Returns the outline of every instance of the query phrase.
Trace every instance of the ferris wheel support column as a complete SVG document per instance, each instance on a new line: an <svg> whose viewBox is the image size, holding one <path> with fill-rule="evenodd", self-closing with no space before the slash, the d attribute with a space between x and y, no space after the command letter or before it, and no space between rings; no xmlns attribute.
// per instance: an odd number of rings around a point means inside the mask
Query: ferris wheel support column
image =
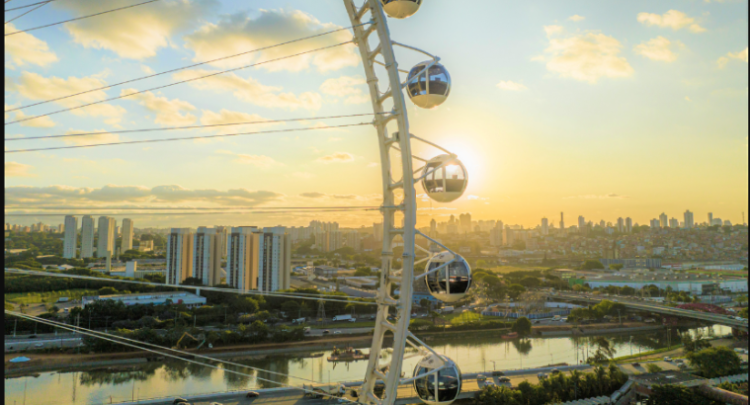
<svg viewBox="0 0 750 405"><path fill-rule="evenodd" d="M360 9L351 0L343 0L353 26L355 38L364 66L374 111L380 149L383 186L383 242L381 276L381 286L377 297L379 306L371 349L369 362L359 400L365 403L383 405L392 405L396 400L401 374L411 312L414 273L416 206L409 127L405 100L390 34L380 0L367 0ZM393 333L394 342L391 362L386 375L379 370L379 361L385 336L389 332ZM374 65L377 54L382 55L391 91L381 97ZM392 242L396 235L401 235L404 243L401 271L392 268ZM400 149L403 178L399 181L394 181L389 150L397 143ZM398 135L390 136L385 125L394 118L398 122ZM383 103L388 97L392 98L393 108L391 116L385 116ZM385 383L382 400L373 393L379 379ZM403 189L403 203L396 208L394 190L399 188ZM403 211L403 228L398 229L394 223L396 211ZM379 45L372 51L367 39L371 34L377 34ZM372 21L368 29L363 28L361 20L369 9ZM393 306L398 314L395 324L388 321L389 310ZM395 300L391 295L392 285L400 285L399 299Z"/></svg>

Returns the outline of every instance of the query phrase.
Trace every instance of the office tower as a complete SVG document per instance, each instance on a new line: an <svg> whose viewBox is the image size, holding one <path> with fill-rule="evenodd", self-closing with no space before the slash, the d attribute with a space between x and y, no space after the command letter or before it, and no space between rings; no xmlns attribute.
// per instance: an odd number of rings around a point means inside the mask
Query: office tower
<svg viewBox="0 0 750 405"><path fill-rule="evenodd" d="M668 226L668 216L664 213L663 213L659 216L660 226L662 228L667 228Z"/></svg>
<svg viewBox="0 0 750 405"><path fill-rule="evenodd" d="M504 232L503 225L502 221L498 221L493 229L490 230L490 242L491 246L495 247L499 247L503 245L503 240L504 240L503 236Z"/></svg>
<svg viewBox="0 0 750 405"><path fill-rule="evenodd" d="M212 286L220 284L221 263L223 255L222 233L215 229L203 227L199 227L194 235L192 259L192 277L199 279L203 285Z"/></svg>
<svg viewBox="0 0 750 405"><path fill-rule="evenodd" d="M123 253L129 250L132 250L133 244L133 240L134 224L131 219L125 218L127 219L123 219L121 227L121 252Z"/></svg>
<svg viewBox="0 0 750 405"><path fill-rule="evenodd" d="M584 233L586 232L587 226L585 218L583 216L579 216L578 220L578 224L579 232Z"/></svg>
<svg viewBox="0 0 750 405"><path fill-rule="evenodd" d="M260 249L263 233L254 226L249 227L233 227L229 235L229 254L227 259L226 278L227 284L236 289L243 290L256 290L258 287L258 282L261 250Z"/></svg>
<svg viewBox="0 0 750 405"><path fill-rule="evenodd" d="M724 226L732 226L732 224L730 220L724 220L723 223Z"/></svg>
<svg viewBox="0 0 750 405"><path fill-rule="evenodd" d="M471 228L471 214L469 213L463 213L465 214L460 214L459 219L459 223L460 229L462 233L470 233L472 229Z"/></svg>
<svg viewBox="0 0 750 405"><path fill-rule="evenodd" d="M271 292L281 290L286 290L290 288L291 270L291 238L286 232L285 227L266 227L263 231L260 243L260 261L258 281L258 291ZM334 230L329 233L336 233L340 235L342 231Z"/></svg>
<svg viewBox="0 0 750 405"><path fill-rule="evenodd" d="M435 219L432 219L430 223L430 232L429 236L432 238L436 238L437 236L437 223Z"/></svg>
<svg viewBox="0 0 750 405"><path fill-rule="evenodd" d="M98 232L97 251L97 255L99 258L103 258L110 254L110 255L114 253L115 229L115 222L114 218L103 216L98 218Z"/></svg>
<svg viewBox="0 0 750 405"><path fill-rule="evenodd" d="M166 280L166 284L171 285L180 285L186 278L191 277L193 273L192 268L193 250L194 246L193 233L192 229L188 228L172 228L170 233L167 238L167 246L166 269L167 273Z"/></svg>
<svg viewBox="0 0 750 405"><path fill-rule="evenodd" d="M81 258L89 258L93 257L94 235L95 230L94 221L93 217L86 215L82 217L81 244Z"/></svg>
<svg viewBox="0 0 750 405"><path fill-rule="evenodd" d="M226 258L228 255L228 238L230 229L225 226L215 226L216 232L220 245L218 249L221 253L222 258Z"/></svg>
<svg viewBox="0 0 750 405"><path fill-rule="evenodd" d="M542 235L548 235L549 233L549 220L545 217L546 218L542 218L541 225L541 231Z"/></svg>
<svg viewBox="0 0 750 405"><path fill-rule="evenodd" d="M316 235L316 245L318 249L323 252L331 252L343 248L343 236L341 231L335 230L324 232Z"/></svg>
<svg viewBox="0 0 750 405"><path fill-rule="evenodd" d="M64 241L63 252L63 258L70 259L76 259L77 239L77 226L78 222L76 216L68 215L64 219L65 225Z"/></svg>
<svg viewBox="0 0 750 405"><path fill-rule="evenodd" d="M565 231L564 213L561 212L560 221L560 227L561 231Z"/></svg>
<svg viewBox="0 0 750 405"><path fill-rule="evenodd" d="M675 229L679 228L679 221L675 218L671 218L669 222L669 227Z"/></svg>
<svg viewBox="0 0 750 405"><path fill-rule="evenodd" d="M650 222L651 231L652 230L658 230L661 228L661 224L659 219L652 219Z"/></svg>
<svg viewBox="0 0 750 405"><path fill-rule="evenodd" d="M628 233L632 233L633 227L633 222L632 218L628 217L627 217L625 221L626 225L626 232Z"/></svg>
<svg viewBox="0 0 750 405"><path fill-rule="evenodd" d="M374 223L373 226L373 236L375 241L379 242L383 240L383 223Z"/></svg>
<svg viewBox="0 0 750 405"><path fill-rule="evenodd" d="M694 214L688 210L684 213L684 227L687 229L692 229L694 226Z"/></svg>
<svg viewBox="0 0 750 405"><path fill-rule="evenodd" d="M63 233L65 228L64 229L64 224L59 224L57 229L58 233ZM76 231L77 233L77 230Z"/></svg>
<svg viewBox="0 0 750 405"><path fill-rule="evenodd" d="M347 247L351 247L358 253L361 249L361 240L359 232L355 230L351 230L346 233L345 243Z"/></svg>
<svg viewBox="0 0 750 405"><path fill-rule="evenodd" d="M624 233L625 231L625 221L621 216L617 221L617 228L619 233Z"/></svg>
<svg viewBox="0 0 750 405"><path fill-rule="evenodd" d="M708 225L711 226L713 225L713 214L714 213L710 212L708 214Z"/></svg>

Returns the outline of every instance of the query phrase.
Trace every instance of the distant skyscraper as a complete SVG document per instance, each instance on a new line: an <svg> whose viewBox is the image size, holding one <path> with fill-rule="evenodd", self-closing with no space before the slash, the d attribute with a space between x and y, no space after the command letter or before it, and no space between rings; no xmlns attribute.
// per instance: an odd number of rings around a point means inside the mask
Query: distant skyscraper
<svg viewBox="0 0 750 405"><path fill-rule="evenodd" d="M94 247L94 236L95 230L94 219L90 215L86 215L82 217L81 244L81 258L89 258L93 257Z"/></svg>
<svg viewBox="0 0 750 405"><path fill-rule="evenodd" d="M660 221L659 219L652 219L650 222L650 227L652 231L657 230L658 230L661 228Z"/></svg>
<svg viewBox="0 0 750 405"><path fill-rule="evenodd" d="M264 228L263 235L260 246L261 262L259 267L258 288L259 291L270 292L289 289L291 276L291 237L287 234L285 227L272 227L268 228ZM342 232L341 231L331 231L341 234Z"/></svg>
<svg viewBox="0 0 750 405"><path fill-rule="evenodd" d="M133 244L134 223L131 219L127 218L123 219L121 227L121 252L123 253L129 250L132 250Z"/></svg>
<svg viewBox="0 0 750 405"><path fill-rule="evenodd" d="M222 253L222 257L225 258L228 256L228 238L230 229L225 226L215 226L216 232L219 239L220 246L219 249Z"/></svg>
<svg viewBox="0 0 750 405"><path fill-rule="evenodd" d="M708 225L711 226L713 225L713 214L714 213L710 212L708 214Z"/></svg>
<svg viewBox="0 0 750 405"><path fill-rule="evenodd" d="M114 218L103 216L98 218L98 230L97 253L97 257L102 258L107 257L108 251L110 255L114 253L115 231L115 222Z"/></svg>
<svg viewBox="0 0 750 405"><path fill-rule="evenodd" d="M723 225L726 226L732 226L732 224L730 220L724 220Z"/></svg>
<svg viewBox="0 0 750 405"><path fill-rule="evenodd" d="M254 227L232 227L229 239L229 255L227 261L227 284L236 289L245 290L256 290L258 287L258 281L261 251L260 247L263 234L258 228Z"/></svg>
<svg viewBox="0 0 750 405"><path fill-rule="evenodd" d="M429 236L432 238L436 238L438 233L437 230L437 221L433 218L430 223L430 232Z"/></svg>
<svg viewBox="0 0 750 405"><path fill-rule="evenodd" d="M583 216L579 216L578 220L578 224L579 232L581 233L585 233L587 228L587 224L585 219Z"/></svg>
<svg viewBox="0 0 750 405"><path fill-rule="evenodd" d="M548 235L549 233L549 220L545 217L546 218L542 218L541 225L541 231L542 235Z"/></svg>
<svg viewBox="0 0 750 405"><path fill-rule="evenodd" d="M166 273L167 271L166 284L171 285L179 285L187 278L193 275L192 267L194 243L192 228L172 228L170 233L167 238Z"/></svg>
<svg viewBox="0 0 750 405"><path fill-rule="evenodd" d="M498 221L495 227L490 230L490 242L491 246L496 247L503 246L504 241L503 238L504 232L503 225L502 221Z"/></svg>
<svg viewBox="0 0 750 405"><path fill-rule="evenodd" d="M361 250L361 238L359 232L355 230L351 230L346 233L345 238L345 245L352 248L358 252Z"/></svg>
<svg viewBox="0 0 750 405"><path fill-rule="evenodd" d="M664 213L663 213L659 216L660 226L662 228L667 228L668 226L668 216Z"/></svg>
<svg viewBox="0 0 750 405"><path fill-rule="evenodd" d="M374 240L380 243L383 239L383 223L374 223L373 226L373 232Z"/></svg>
<svg viewBox="0 0 750 405"><path fill-rule="evenodd" d="M694 226L694 215L691 211L687 210L684 214L684 227L687 229L692 229Z"/></svg>
<svg viewBox="0 0 750 405"><path fill-rule="evenodd" d="M621 216L617 221L617 226L618 232L623 233L625 232L625 222L623 218Z"/></svg>
<svg viewBox="0 0 750 405"><path fill-rule="evenodd" d="M669 227L675 229L679 228L679 220L675 218L671 218L669 222Z"/></svg>
<svg viewBox="0 0 750 405"><path fill-rule="evenodd" d="M223 234L214 229L203 227L199 227L194 235L192 258L192 277L201 280L203 285L212 286L220 284L221 264L224 255L222 242Z"/></svg>
<svg viewBox="0 0 750 405"><path fill-rule="evenodd" d="M564 213L561 212L560 221L560 227L561 231L565 231Z"/></svg>
<svg viewBox="0 0 750 405"><path fill-rule="evenodd" d="M77 217L71 215L67 215L64 220L65 226L64 240L63 253L63 258L70 259L75 259L76 257L78 224Z"/></svg>
<svg viewBox="0 0 750 405"><path fill-rule="evenodd" d="M460 214L459 218L460 228L461 233L470 233L472 230L471 224L472 222L470 213L463 213L465 214Z"/></svg>

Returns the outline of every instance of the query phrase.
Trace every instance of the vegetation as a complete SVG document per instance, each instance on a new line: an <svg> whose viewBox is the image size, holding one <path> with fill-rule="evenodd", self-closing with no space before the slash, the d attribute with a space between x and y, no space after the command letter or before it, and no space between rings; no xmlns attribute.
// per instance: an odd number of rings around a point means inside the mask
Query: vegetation
<svg viewBox="0 0 750 405"><path fill-rule="evenodd" d="M161 287L133 284L117 283L117 280L133 280L120 277L112 277L99 272L84 268L78 268L64 271L49 271L51 273L78 275L98 278L102 281L93 280L52 277L32 276L12 274L5 274L4 291L6 295L11 293L48 292L83 289L98 289L104 287L113 287L119 289L137 292L169 291L175 289L167 286Z"/></svg>
<svg viewBox="0 0 750 405"><path fill-rule="evenodd" d="M531 333L532 325L531 321L525 317L521 317L513 323L512 330L517 333L521 336L526 336Z"/></svg>
<svg viewBox="0 0 750 405"><path fill-rule="evenodd" d="M608 368L600 367L595 368L594 372L583 374L576 370L572 371L570 375L560 373L543 380L538 384L531 384L527 382L520 383L517 389L493 386L484 388L477 396L474 403L478 405L518 405L537 404L560 403L576 399L593 397L610 394L618 389L629 379L616 365L612 364Z"/></svg>
<svg viewBox="0 0 750 405"><path fill-rule="evenodd" d="M663 371L663 369L657 365L653 363L650 363L646 365L646 368L649 373L656 373L662 371Z"/></svg>
<svg viewBox="0 0 750 405"><path fill-rule="evenodd" d="M61 297L67 297L71 299L81 299L81 297L86 296L97 295L97 290L77 289L67 290L48 292L13 293L4 295L6 300L16 304L26 304L24 305L39 303L52 303L57 301Z"/></svg>
<svg viewBox="0 0 750 405"><path fill-rule="evenodd" d="M725 346L717 346L708 348L695 352L688 353L687 357L693 367L699 370L700 374L704 377L711 378L730 375L739 373L741 360L737 353Z"/></svg>
<svg viewBox="0 0 750 405"><path fill-rule="evenodd" d="M703 334L698 330L694 336L689 333L685 333L681 335L681 340L684 347L685 352L688 353L699 351L706 348L710 348L711 346L710 342L704 338Z"/></svg>
<svg viewBox="0 0 750 405"><path fill-rule="evenodd" d="M623 304L614 302L609 300L603 300L598 304L594 305L593 307L581 308L574 308L568 316L568 322L573 322L580 321L584 319L600 319L606 316L617 316L619 310L621 314L626 312L626 308Z"/></svg>
<svg viewBox="0 0 750 405"><path fill-rule="evenodd" d="M611 359L613 359L615 351L611 341L603 336L598 336L593 338L592 343L597 349L593 354L593 356L586 360L591 364L604 363Z"/></svg>
<svg viewBox="0 0 750 405"><path fill-rule="evenodd" d="M698 395L690 388L679 385L657 385L652 388L652 392L646 401L646 405L670 405L679 404L702 405L721 405L721 403Z"/></svg>
<svg viewBox="0 0 750 405"><path fill-rule="evenodd" d="M584 264L582 266L582 270L589 270L604 269L604 265L598 260L586 260Z"/></svg>

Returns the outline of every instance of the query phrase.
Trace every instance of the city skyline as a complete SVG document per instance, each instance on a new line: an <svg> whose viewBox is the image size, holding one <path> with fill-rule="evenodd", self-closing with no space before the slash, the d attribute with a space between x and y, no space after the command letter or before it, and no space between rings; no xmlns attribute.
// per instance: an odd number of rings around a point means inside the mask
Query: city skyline
<svg viewBox="0 0 750 405"><path fill-rule="evenodd" d="M412 131L454 151L467 167L470 181L464 196L449 206L418 198L420 227L449 213L471 212L474 217L532 226L545 216L557 225L559 211L569 212L569 224L581 215L587 218L631 217L643 225L663 211L677 218L688 206L702 221L708 211L736 223L748 208L747 109L747 2L636 1L618 4L553 3L487 3L480 14L437 3L392 29L394 38L420 37L422 47L436 51L456 82L442 110L419 110L409 104ZM5 155L5 212L66 213L64 208L97 208L120 221L131 213L117 212L116 207L143 207L148 210L201 208L227 212L228 207L370 206L381 204L378 158L373 128L365 127L252 137L138 146L107 147ZM106 19L93 19L9 37L6 52L6 110L75 92L348 25L348 19L338 1L260 0L249 6L242 2L189 2L194 8L177 14L172 2L118 12L119 29L137 24L146 15L161 28L126 38L115 36ZM226 81L201 81L102 104L95 107L5 126L8 139L91 131L104 133L57 140L6 142L6 149L135 140L143 137L110 133L115 130L272 119L301 118L312 120L301 126L321 124L316 118L369 111L361 63L354 47L343 47L324 55L224 75ZM309 214L294 213L255 215L224 213L213 216L137 216L141 225L196 227L207 223L302 224ZM35 10L35 21L45 22L103 11L105 3L61 3ZM89 101L118 96L128 89L123 86L72 100L6 113L6 122ZM321 213L319 220L337 220L344 226L362 226L377 220L378 212ZM285 50L237 59L245 64L307 49L301 43ZM238 66L237 61L229 60L200 67L202 73ZM451 20L458 27L450 33L435 29L432 22ZM313 44L322 46L349 39L344 31ZM163 83L190 77L200 70L189 70L165 77ZM399 53L400 66L407 69L422 60ZM439 152L416 145L414 154L430 158ZM21 19L6 25L6 33L28 27ZM223 133L202 129L184 132L184 136ZM270 20L288 30L263 31ZM262 126L272 129L290 129L294 124ZM488 42L498 51L487 53Z"/></svg>

